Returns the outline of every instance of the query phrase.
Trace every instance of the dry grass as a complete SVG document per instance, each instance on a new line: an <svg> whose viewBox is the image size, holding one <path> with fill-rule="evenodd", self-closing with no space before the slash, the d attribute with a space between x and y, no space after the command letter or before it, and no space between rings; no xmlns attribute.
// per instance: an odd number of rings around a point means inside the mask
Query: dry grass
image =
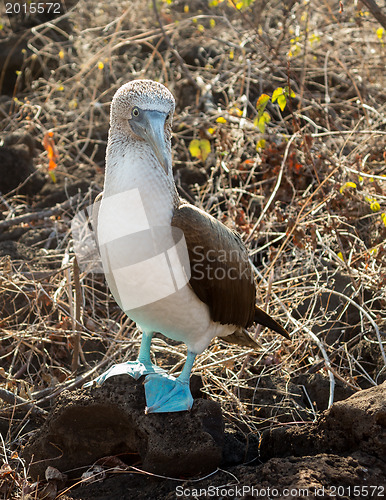
<svg viewBox="0 0 386 500"><path fill-rule="evenodd" d="M205 1L190 2L190 12L184 12L184 1L158 4L163 25L172 45L167 44L155 22L154 11L142 2L79 2L64 24L53 23L34 28L19 80L27 79L27 86L2 103L1 126L4 136L16 130L25 130L41 141L48 130L53 130L60 160L56 175L61 183L67 175L70 183L88 172L102 172L110 100L119 86L133 78L146 77L164 82L178 98L174 127L174 159L176 179L183 195L241 233L248 245L255 267L259 301L293 333L291 344L268 332L258 333L259 350L247 352L217 340L198 359L194 371L202 376L205 393L221 404L229 420L238 420L246 431L258 432L279 422L296 422L314 419L322 408L298 408L290 378L299 374L320 372L329 377L330 397L332 401L335 381L342 381L358 391L385 378L386 270L385 266L386 204L385 148L386 142L384 48L374 32L378 27L374 20L347 5L342 15L337 12L338 2L310 2L293 5L255 0L254 10L239 12L226 2L210 9ZM50 230L49 238L31 248L34 257L29 263L3 256L0 260L1 350L2 428L10 427L2 442L3 465L0 478L4 498L21 498L23 486L28 488L26 465L17 457L29 431L31 414L47 407L62 388L78 386L107 364L135 356L140 335L112 301L100 276L80 275L83 295L76 294L70 228L73 213L91 201L91 189L55 215L23 223ZM266 148L256 152L256 144L263 136L253 124L258 96L289 84L296 96L282 114L276 104L268 107L272 118L264 135ZM153 342L153 352L159 363L179 371L184 361L184 346L169 344L160 337ZM14 193L1 196L2 221L39 210L33 207L33 201ZM209 138L212 150L205 164L189 155L188 145L193 138ZM71 368L71 352L79 330L83 349L77 378ZM28 68L39 62L44 71L37 80L28 82ZM257 390L265 390L273 396L262 405L255 396ZM46 173L46 152L40 153L35 166ZM274 389L264 386L264 380L281 380ZM173 51L177 50L186 62L181 66ZM197 183L199 169L208 180ZM356 188L341 189L348 182L356 182ZM82 306L78 319L75 310L81 299ZM12 394L24 399L13 402ZM192 171L194 182L186 180ZM226 123L215 121L224 116Z"/></svg>

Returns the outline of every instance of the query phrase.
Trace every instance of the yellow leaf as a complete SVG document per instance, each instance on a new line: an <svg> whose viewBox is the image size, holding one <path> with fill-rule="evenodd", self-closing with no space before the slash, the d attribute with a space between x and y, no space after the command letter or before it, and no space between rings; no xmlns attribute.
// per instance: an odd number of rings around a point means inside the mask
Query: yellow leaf
<svg viewBox="0 0 386 500"><path fill-rule="evenodd" d="M207 129L208 133L212 135L214 134L215 130L216 129L211 127Z"/></svg>
<svg viewBox="0 0 386 500"><path fill-rule="evenodd" d="M265 108L270 98L270 96L266 94L261 94L257 101L256 106L257 109L260 110Z"/></svg>
<svg viewBox="0 0 386 500"><path fill-rule="evenodd" d="M382 41L383 36L384 32L384 28L382 27L380 27L376 30L376 34L379 40Z"/></svg>
<svg viewBox="0 0 386 500"><path fill-rule="evenodd" d="M211 151L211 146L209 140L205 139L197 140L199 139L195 139L190 142L189 147L190 154L194 157L198 158L205 162L208 156Z"/></svg>
<svg viewBox="0 0 386 500"><path fill-rule="evenodd" d="M312 34L309 41L310 41L310 43L311 47L312 47L314 43L319 43L320 41L320 35L319 37L316 33Z"/></svg>
<svg viewBox="0 0 386 500"><path fill-rule="evenodd" d="M59 54L59 58L62 59L64 58L64 51L62 50L60 50Z"/></svg>
<svg viewBox="0 0 386 500"><path fill-rule="evenodd" d="M200 153L200 141L196 139L195 139L190 142L189 147L190 155L191 153L192 157L199 157Z"/></svg>
<svg viewBox="0 0 386 500"><path fill-rule="evenodd" d="M386 213L382 213L381 216L383 222L386 227Z"/></svg>
<svg viewBox="0 0 386 500"><path fill-rule="evenodd" d="M210 20L210 27L213 28L215 27L216 23L214 19L212 17Z"/></svg>
<svg viewBox="0 0 386 500"><path fill-rule="evenodd" d="M240 117L243 113L242 110L236 107L232 107L230 110L231 113Z"/></svg>
<svg viewBox="0 0 386 500"><path fill-rule="evenodd" d="M350 188L356 189L357 187L357 185L353 182L349 182L351 181L345 183L345 184L341 186L340 191L341 195L343 193L345 189Z"/></svg>
<svg viewBox="0 0 386 500"><path fill-rule="evenodd" d="M380 211L380 204L376 201L374 199L370 205L370 207L373 212L377 212Z"/></svg>
<svg viewBox="0 0 386 500"><path fill-rule="evenodd" d="M72 99L69 103L69 108L72 109L76 109L78 105L77 101L76 99Z"/></svg>
<svg viewBox="0 0 386 500"><path fill-rule="evenodd" d="M278 98L280 96L284 94L284 89L281 87L279 87L275 89L272 95L272 103L274 103Z"/></svg>
<svg viewBox="0 0 386 500"><path fill-rule="evenodd" d="M104 66L104 63L102 61L98 61L98 65L97 65L99 70L103 70Z"/></svg>
<svg viewBox="0 0 386 500"><path fill-rule="evenodd" d="M344 261L344 260L342 252L340 252L336 255L343 261Z"/></svg>
<svg viewBox="0 0 386 500"><path fill-rule="evenodd" d="M288 57L294 57L298 56L301 52L301 49L299 44L294 44L293 46L292 44L288 53Z"/></svg>
<svg viewBox="0 0 386 500"><path fill-rule="evenodd" d="M285 95L279 95L277 99L278 104L282 112L285 108L287 103Z"/></svg>
<svg viewBox="0 0 386 500"><path fill-rule="evenodd" d="M232 60L234 59L234 51L232 48L229 53L229 59Z"/></svg>
<svg viewBox="0 0 386 500"><path fill-rule="evenodd" d="M256 150L259 151L264 149L266 144L266 140L265 139L261 139L261 141L260 139L256 145Z"/></svg>
<svg viewBox="0 0 386 500"><path fill-rule="evenodd" d="M261 133L265 133L266 124L270 122L271 118L268 112L264 111L262 115L258 117L258 127Z"/></svg>
<svg viewBox="0 0 386 500"><path fill-rule="evenodd" d="M227 120L223 117L221 116L217 118L216 121L218 123L223 123L223 124L227 122Z"/></svg>
<svg viewBox="0 0 386 500"><path fill-rule="evenodd" d="M184 7L184 11L185 13L189 13L189 5L185 5Z"/></svg>

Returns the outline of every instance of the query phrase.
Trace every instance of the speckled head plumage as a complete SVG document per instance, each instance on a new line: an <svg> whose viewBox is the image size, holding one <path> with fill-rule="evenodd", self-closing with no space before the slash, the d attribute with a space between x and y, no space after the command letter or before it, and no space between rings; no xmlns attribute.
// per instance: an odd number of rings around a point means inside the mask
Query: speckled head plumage
<svg viewBox="0 0 386 500"><path fill-rule="evenodd" d="M139 172L143 172L146 167L154 168L154 178L167 180L171 192L175 192L172 170L171 137L172 133L172 122L175 105L175 100L171 92L161 83L148 80L134 80L120 87L113 97L111 109L109 137L106 155L106 171L105 186L115 184L115 190L120 188L122 184L122 177L136 179Z"/></svg>
<svg viewBox="0 0 386 500"><path fill-rule="evenodd" d="M113 98L111 105L111 109L110 124L113 129L117 127L121 128L122 122L126 123L131 114L134 107L138 107L144 110L151 110L163 112L169 114L169 118L166 124L166 131L170 139L172 119L175 108L175 100L171 92L161 83L150 80L144 80L134 80L125 84L118 89Z"/></svg>

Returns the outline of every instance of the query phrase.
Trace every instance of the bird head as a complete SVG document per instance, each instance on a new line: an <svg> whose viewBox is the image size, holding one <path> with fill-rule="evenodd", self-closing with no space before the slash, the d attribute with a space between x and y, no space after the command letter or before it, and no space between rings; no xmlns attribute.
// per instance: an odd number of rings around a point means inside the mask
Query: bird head
<svg viewBox="0 0 386 500"><path fill-rule="evenodd" d="M169 90L163 84L149 80L134 80L120 87L114 96L112 101L110 123L112 132L118 130L130 139L145 142L151 149L164 171L168 174L171 168L171 135L172 119L175 107L175 99Z"/></svg>

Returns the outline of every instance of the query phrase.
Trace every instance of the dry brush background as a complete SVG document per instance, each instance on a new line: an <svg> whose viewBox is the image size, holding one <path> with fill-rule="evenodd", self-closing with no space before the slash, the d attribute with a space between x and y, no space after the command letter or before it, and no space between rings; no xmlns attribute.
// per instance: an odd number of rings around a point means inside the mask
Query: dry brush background
<svg viewBox="0 0 386 500"><path fill-rule="evenodd" d="M273 424L311 421L334 400L386 380L386 246L386 95L385 50L386 36L373 16L362 7L330 1L278 1L245 3L194 1L151 2L134 1L93 2L81 0L63 17L13 34L6 22L1 32L4 51L1 70L0 130L5 145L0 152L6 159L6 146L37 171L20 186L2 190L0 198L0 336L1 428L6 430L1 450L6 468L3 475L15 496L25 482L28 466L18 456L28 435L30 414L43 414L60 390L75 387L110 363L136 356L140 335L109 296L102 276L77 274L69 225L75 212L89 205L103 186L103 169L111 98L120 85L134 78L152 78L165 84L177 98L173 145L175 178L181 195L241 233L255 266L259 302L291 332L292 342L285 341L270 332L255 331L260 347L253 352L216 340L198 359L193 372L201 376L204 394L220 403L228 420L241 422L247 432L259 433ZM153 351L159 364L178 372L186 358L184 346L172 344L160 336L154 340ZM265 125L258 126L260 96L286 87L293 93L283 110L269 100ZM192 156L191 140L208 149L207 154ZM34 148L14 143L32 136ZM56 152L49 170L50 143ZM75 351L79 337L81 350L79 363ZM1 181L7 182L4 157Z"/></svg>

